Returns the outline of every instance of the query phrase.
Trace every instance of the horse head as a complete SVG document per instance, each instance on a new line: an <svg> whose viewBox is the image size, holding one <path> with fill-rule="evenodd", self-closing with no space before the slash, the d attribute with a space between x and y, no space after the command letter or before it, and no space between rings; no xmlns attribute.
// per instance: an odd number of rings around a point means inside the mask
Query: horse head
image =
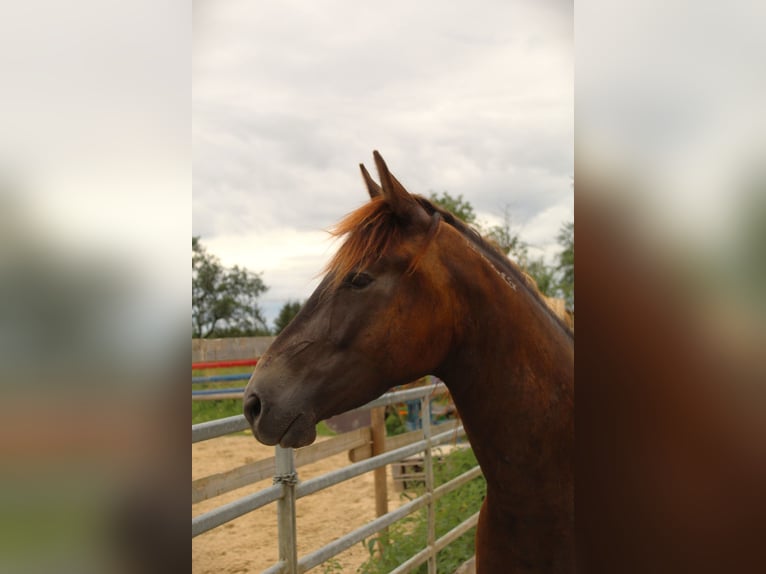
<svg viewBox="0 0 766 574"><path fill-rule="evenodd" d="M299 313L275 340L260 360L245 390L244 411L256 438L266 444L279 444L284 447L306 446L316 439L315 426L319 421L362 405L394 386L408 382L434 371L449 351L453 318L450 309L438 295L442 291L446 272L435 245L440 226L438 212L428 213L419 198L410 194L390 172L379 153L373 153L381 185L376 184L363 165L361 170L370 198L369 202L343 219L333 231L336 236L345 236L345 240L327 267L325 276Z"/></svg>

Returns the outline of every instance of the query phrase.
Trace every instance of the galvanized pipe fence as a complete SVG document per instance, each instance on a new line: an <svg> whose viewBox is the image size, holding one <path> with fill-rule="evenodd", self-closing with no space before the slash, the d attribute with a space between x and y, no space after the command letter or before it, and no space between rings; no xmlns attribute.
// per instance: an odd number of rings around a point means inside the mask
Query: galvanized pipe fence
<svg viewBox="0 0 766 574"><path fill-rule="evenodd" d="M427 562L428 574L436 574L436 554L478 523L478 511L441 537L436 538L436 500L482 474L478 465L438 487L434 485L432 448L465 435L461 426L433 435L430 417L430 397L447 391L443 384L388 393L360 408L366 409L399 403L420 398L423 439L363 460L303 482L298 481L293 450L275 446L276 471L271 486L192 518L192 538L197 536L247 513L272 503L277 502L279 561L261 574L297 574L305 572L325 562L363 540L384 530L395 522L426 506L427 517L427 546L391 572L397 574L410 572L422 564ZM302 557L297 556L295 503L298 499L386 465L403 460L420 452L424 452L425 493L396 509L381 516ZM199 442L250 428L244 416L239 415L192 426L192 443Z"/></svg>

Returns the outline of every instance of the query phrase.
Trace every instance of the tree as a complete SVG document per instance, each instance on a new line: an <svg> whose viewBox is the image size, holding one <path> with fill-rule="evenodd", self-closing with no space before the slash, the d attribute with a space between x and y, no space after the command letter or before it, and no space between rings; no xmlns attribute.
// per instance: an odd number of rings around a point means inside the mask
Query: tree
<svg viewBox="0 0 766 574"><path fill-rule="evenodd" d="M570 309L574 309L574 221L563 223L557 236L557 240L562 247L562 250L558 256L558 262L556 269L559 275L558 286Z"/></svg>
<svg viewBox="0 0 766 574"><path fill-rule="evenodd" d="M548 297L558 298L560 294L558 283L556 276L555 269L545 263L542 257L531 260L527 263L525 270L535 281L540 292Z"/></svg>
<svg viewBox="0 0 766 574"><path fill-rule="evenodd" d="M274 335L278 335L290 322L298 313L302 307L303 304L299 301L294 301L290 300L284 304L274 322Z"/></svg>
<svg viewBox="0 0 766 574"><path fill-rule="evenodd" d="M429 198L430 201L447 210L466 223L470 225L474 224L476 220L476 216L472 206L468 201L464 200L462 194L458 195L456 198L451 196L448 192L445 191L438 195L432 192Z"/></svg>
<svg viewBox="0 0 766 574"><path fill-rule="evenodd" d="M227 268L222 265L218 257L209 253L201 243L199 237L192 237L192 336L196 338L263 335L270 333L257 303L258 296L268 290L259 275L239 266Z"/></svg>
<svg viewBox="0 0 766 574"><path fill-rule="evenodd" d="M504 211L503 223L489 228L484 234L487 239L491 241L526 273L533 278L540 292L549 297L557 296L558 283L555 274L555 270L545 263L543 257L531 258L529 254L529 246L520 236L518 232L512 232L511 219L508 207Z"/></svg>
<svg viewBox="0 0 766 574"><path fill-rule="evenodd" d="M484 237L492 242L504 253L521 267L526 267L528 259L528 245L523 241L518 233L512 231L510 212L508 206L504 209L503 224L493 226L483 233Z"/></svg>

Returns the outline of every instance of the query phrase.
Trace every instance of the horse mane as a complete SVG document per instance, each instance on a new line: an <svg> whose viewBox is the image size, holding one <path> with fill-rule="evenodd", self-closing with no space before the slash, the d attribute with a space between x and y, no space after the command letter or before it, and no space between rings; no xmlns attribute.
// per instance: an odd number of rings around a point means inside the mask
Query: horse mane
<svg viewBox="0 0 766 574"><path fill-rule="evenodd" d="M360 271L376 262L388 249L404 240L407 235L407 227L393 211L383 197L377 196L346 216L329 231L335 237L348 236L325 269L333 287L337 287L351 272ZM481 236L478 231L461 220L445 209L418 195L411 194L417 202L437 223L439 218L456 230L472 244L500 273L515 279L569 336L573 338L573 332L562 317L554 310L540 291L534 279L523 271L497 247ZM432 226L429 238L434 234L436 227Z"/></svg>
<svg viewBox="0 0 766 574"><path fill-rule="evenodd" d="M413 195L419 204L430 214L439 213L442 219L460 233L476 247L492 264L500 273L513 278L524 287L531 297L539 303L543 308L568 335L573 338L573 332L563 316L554 309L548 298L540 292L535 280L502 252L496 244L486 239L474 228L455 216L450 212L421 196Z"/></svg>

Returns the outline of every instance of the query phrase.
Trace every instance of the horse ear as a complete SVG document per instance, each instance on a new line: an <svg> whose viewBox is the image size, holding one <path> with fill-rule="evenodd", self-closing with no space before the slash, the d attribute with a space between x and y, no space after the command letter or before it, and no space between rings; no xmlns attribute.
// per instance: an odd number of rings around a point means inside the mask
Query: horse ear
<svg viewBox="0 0 766 574"><path fill-rule="evenodd" d="M382 195L382 191L380 186L373 180L369 173L366 169L363 164L360 164L360 169L367 188L369 194L371 199Z"/></svg>
<svg viewBox="0 0 766 574"><path fill-rule="evenodd" d="M381 192L383 196L388 202L392 209L392 211L400 217L406 219L429 221L427 214L414 198L394 176L389 171L380 153L376 150L373 154L381 183Z"/></svg>

